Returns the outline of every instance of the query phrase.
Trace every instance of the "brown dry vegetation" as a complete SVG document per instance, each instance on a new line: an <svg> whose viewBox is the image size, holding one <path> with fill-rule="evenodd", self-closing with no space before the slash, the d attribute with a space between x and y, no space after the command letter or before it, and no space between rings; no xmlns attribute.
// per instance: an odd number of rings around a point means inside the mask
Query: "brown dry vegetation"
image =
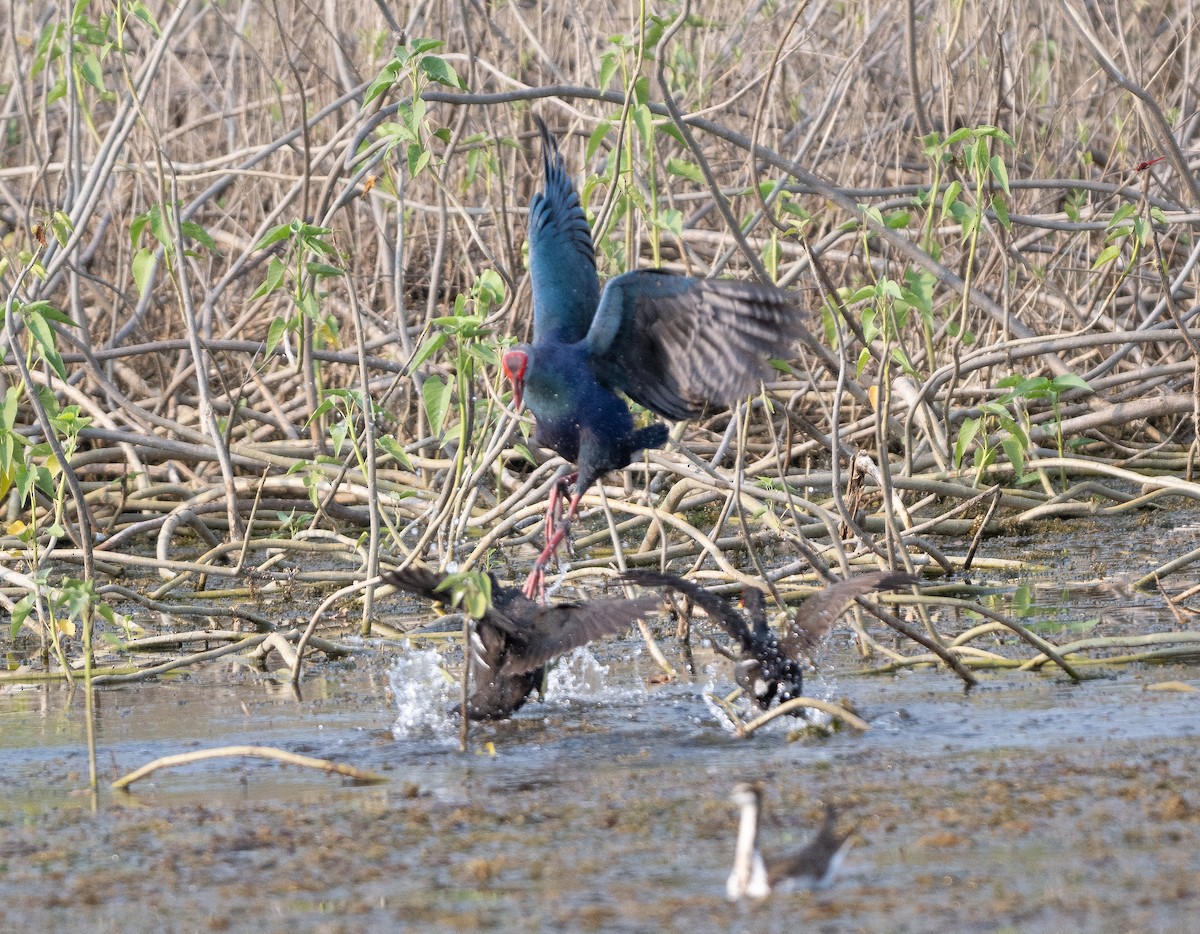
<svg viewBox="0 0 1200 934"><path fill-rule="evenodd" d="M759 545L826 549L825 563L907 554L954 571L986 514L989 527L1140 505L1170 494L1200 497L1190 477L1197 414L1196 297L1200 192L1188 166L1200 149L1195 71L1200 39L1191 5L915 3L697 4L664 8L643 30L636 6L588 3L415 4L403 35L435 38L465 87L437 84L413 68L364 107L364 96L400 38L375 4L148 2L162 38L126 6L88 4L72 29L68 8L9 2L4 12L0 208L7 358L0 374L13 391L0 428L5 484L58 458L44 443L47 426L70 458L77 487L62 486L57 470L8 497L4 605L39 587L26 573L50 561L104 585L130 566L153 567L171 583L119 592L146 605L178 588L197 589L197 571L247 587L356 581L383 563L506 560L523 572L557 460L524 456L494 361L495 340L529 332L529 287L523 252L525 204L539 183L530 113L541 113L557 132L600 228L602 275L653 263L704 275L767 276L806 293L814 337L740 424L724 415L685 429L689 459L674 445L608 482L627 563L688 555L724 579L741 575L739 513ZM407 146L388 147L388 134L412 102L414 75L428 109L416 135L430 162L413 177ZM313 253L261 239L294 220L329 229ZM583 567L611 565L606 531L578 539ZM71 317L74 326L49 320L67 379L54 373L40 300ZM809 562L791 561L772 575L794 590ZM929 532L960 536L949 555L926 541ZM453 330L477 312L487 333ZM364 423L363 390L379 408Z"/></svg>

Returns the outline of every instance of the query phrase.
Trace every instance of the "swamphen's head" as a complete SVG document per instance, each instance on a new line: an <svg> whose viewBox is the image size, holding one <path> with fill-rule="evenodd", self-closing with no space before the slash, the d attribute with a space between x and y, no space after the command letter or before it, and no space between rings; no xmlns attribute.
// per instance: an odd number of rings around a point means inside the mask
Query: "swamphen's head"
<svg viewBox="0 0 1200 934"><path fill-rule="evenodd" d="M502 358L502 368L513 389L513 407L515 412L519 414L522 408L528 362L528 354L524 349L516 348L505 353Z"/></svg>

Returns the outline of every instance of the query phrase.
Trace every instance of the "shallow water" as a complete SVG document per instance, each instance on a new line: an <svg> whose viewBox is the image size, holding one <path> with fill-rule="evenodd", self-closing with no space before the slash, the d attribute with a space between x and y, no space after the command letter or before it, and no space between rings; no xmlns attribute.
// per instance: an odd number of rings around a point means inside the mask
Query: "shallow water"
<svg viewBox="0 0 1200 934"><path fill-rule="evenodd" d="M440 714L452 692L420 649L366 646L356 658L313 669L302 698L238 665L217 665L165 682L98 690L97 736L103 785L155 757L219 745L267 744L385 774L386 785L359 787L319 773L258 760L222 759L156 773L125 794L87 795L81 695L55 686L4 690L0 700L0 881L6 929L87 930L471 930L736 931L786 927L823 931L1178 931L1192 928L1200 906L1200 794L1192 763L1200 750L1200 692L1146 690L1172 679L1200 688L1195 667L1129 666L1076 686L1056 672L987 674L969 695L948 673L929 670L865 677L843 630L824 647L810 693L852 700L873 729L788 743L784 725L741 741L729 734L704 698L706 683L729 689L729 664L700 648L695 683L654 684L659 671L634 640L610 642L573 657L554 672L545 701L532 700L512 721L473 726L468 753L457 750L457 725ZM732 782L751 777L767 782L764 848L775 853L804 845L826 799L863 835L832 888L731 907L723 898L737 816L727 797ZM1136 525L1113 538L1064 553L1035 591L1038 618L1068 625L1097 618L1088 635L1169 630L1177 625L1154 594L1130 594L1087 570L1163 531ZM1066 579L1096 581L1062 592Z"/></svg>

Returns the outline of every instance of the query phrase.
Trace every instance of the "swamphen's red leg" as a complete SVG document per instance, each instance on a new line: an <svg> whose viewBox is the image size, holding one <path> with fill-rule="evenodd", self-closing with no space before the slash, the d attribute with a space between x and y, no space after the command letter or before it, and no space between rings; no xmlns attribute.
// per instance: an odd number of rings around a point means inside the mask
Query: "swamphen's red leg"
<svg viewBox="0 0 1200 934"><path fill-rule="evenodd" d="M571 499L566 517L556 525L548 536L546 544L529 575L523 589L524 594L531 600L535 599L544 602L545 596L545 569L568 534L573 520L577 514L582 493L577 491Z"/></svg>
<svg viewBox="0 0 1200 934"><path fill-rule="evenodd" d="M578 479L577 471L562 477L552 486L549 496L545 524L544 536L547 542L551 539L558 524L558 514L561 508L561 501L566 496L568 488Z"/></svg>

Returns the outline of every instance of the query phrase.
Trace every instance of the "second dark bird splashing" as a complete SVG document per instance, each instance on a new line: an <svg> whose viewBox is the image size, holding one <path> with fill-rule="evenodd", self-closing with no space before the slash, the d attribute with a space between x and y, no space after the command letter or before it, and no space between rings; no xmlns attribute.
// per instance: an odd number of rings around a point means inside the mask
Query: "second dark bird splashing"
<svg viewBox="0 0 1200 934"><path fill-rule="evenodd" d="M646 596L635 599L612 599L544 606L527 599L520 590L500 585L491 575L493 601L482 618L476 621L471 643L467 651L470 694L467 701L467 715L472 720L503 719L516 712L542 682L546 663L555 657L607 635L621 632L642 616L662 605L660 597ZM415 565L406 569L382 574L385 583L434 601L445 601L450 596L439 588L447 576Z"/></svg>
<svg viewBox="0 0 1200 934"><path fill-rule="evenodd" d="M802 695L804 656L828 632L841 614L859 597L874 591L895 590L918 583L918 578L903 572L874 572L829 584L806 600L795 609L782 634L777 635L768 624L764 592L754 587L745 588L743 598L746 617L723 598L690 581L670 575L647 571L631 571L622 575L623 579L648 587L671 588L687 597L723 628L741 648L742 656L736 667L736 680L758 708L765 711L776 699L781 703Z"/></svg>
<svg viewBox="0 0 1200 934"><path fill-rule="evenodd" d="M785 356L803 331L796 296L773 287L732 280L701 279L657 270L635 270L612 278L600 289L591 230L554 138L539 119L543 156L544 190L532 196L529 213L529 240L534 322L532 344L520 344L503 356L503 368L513 387L515 409L526 403L537 419L533 440L577 465L575 488L563 525L553 527L553 502L547 525L547 543L524 589L530 598L542 590L545 566L564 537L584 492L605 472L626 467L641 450L663 446L669 433L662 423L636 429L627 403L618 391L666 419L681 420L734 404L757 388L771 357Z"/></svg>

